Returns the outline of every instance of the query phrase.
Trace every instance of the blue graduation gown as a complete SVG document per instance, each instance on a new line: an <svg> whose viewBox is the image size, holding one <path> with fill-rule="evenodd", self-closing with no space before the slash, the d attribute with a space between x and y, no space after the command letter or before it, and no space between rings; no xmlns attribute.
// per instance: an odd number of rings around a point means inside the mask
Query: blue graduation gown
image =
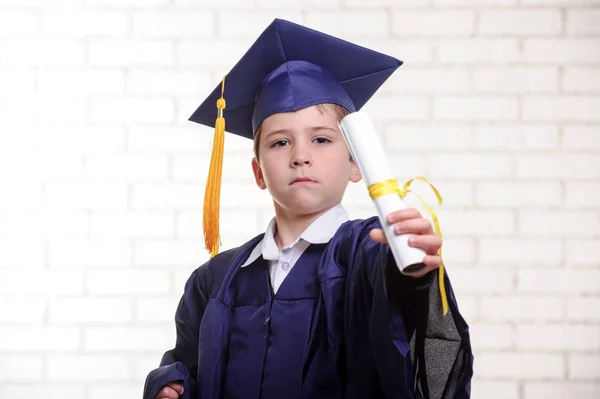
<svg viewBox="0 0 600 399"><path fill-rule="evenodd" d="M369 230L380 227L376 217L365 220L349 221L341 226L328 244L312 244L302 255L274 295L271 289L267 262L260 258L247 267L240 267L263 237L259 235L241 247L221 253L193 272L187 283L176 313L177 340L175 348L165 353L159 367L148 374L144 390L144 399L153 399L163 386L172 381L182 382L185 390L182 399L253 398L469 398L473 361L467 325L459 312L449 279L445 276L450 312L442 317L436 272L419 279L401 276L387 247L369 239Z"/></svg>

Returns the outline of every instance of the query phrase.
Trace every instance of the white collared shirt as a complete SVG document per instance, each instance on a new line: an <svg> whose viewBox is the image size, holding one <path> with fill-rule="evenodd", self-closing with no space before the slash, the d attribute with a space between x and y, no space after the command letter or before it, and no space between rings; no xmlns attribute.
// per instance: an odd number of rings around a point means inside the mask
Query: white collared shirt
<svg viewBox="0 0 600 399"><path fill-rule="evenodd" d="M341 225L349 220L348 214L340 203L326 212L314 221L311 224L293 243L283 248L280 254L275 242L274 237L276 225L276 221L274 217L268 225L263 239L258 243L246 261L241 267L245 267L251 264L262 255L263 259L269 261L269 272L271 283L274 293L276 293L280 286L304 251L308 248L310 244L323 244L329 242Z"/></svg>

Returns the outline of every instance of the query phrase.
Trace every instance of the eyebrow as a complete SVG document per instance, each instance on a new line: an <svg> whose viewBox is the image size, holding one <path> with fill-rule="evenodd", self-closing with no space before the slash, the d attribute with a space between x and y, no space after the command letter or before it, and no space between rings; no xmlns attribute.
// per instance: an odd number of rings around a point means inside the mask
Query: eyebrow
<svg viewBox="0 0 600 399"><path fill-rule="evenodd" d="M320 130L329 130L333 132L337 132L337 130L331 127L325 126L315 126L308 128L311 132L312 132ZM269 137L276 134L283 133L287 133L291 131L291 129L280 129L267 133L264 137L265 140Z"/></svg>

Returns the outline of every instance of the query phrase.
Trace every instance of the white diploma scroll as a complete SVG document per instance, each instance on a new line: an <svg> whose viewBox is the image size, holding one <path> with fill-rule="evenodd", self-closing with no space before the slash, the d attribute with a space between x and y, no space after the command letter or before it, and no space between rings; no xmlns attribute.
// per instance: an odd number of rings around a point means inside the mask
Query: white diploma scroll
<svg viewBox="0 0 600 399"><path fill-rule="evenodd" d="M352 156L362 174L367 186L389 180L394 178L387 161L383 146L370 117L365 112L355 112L344 117L340 123L340 128ZM422 249L413 247L408 244L408 239L413 234L395 234L393 224L388 223L386 219L389 214L399 210L407 208L402 198L396 192L379 196L374 201L378 215L390 248L400 272L406 275L415 276L422 276L433 269L423 264L423 259L426 254Z"/></svg>

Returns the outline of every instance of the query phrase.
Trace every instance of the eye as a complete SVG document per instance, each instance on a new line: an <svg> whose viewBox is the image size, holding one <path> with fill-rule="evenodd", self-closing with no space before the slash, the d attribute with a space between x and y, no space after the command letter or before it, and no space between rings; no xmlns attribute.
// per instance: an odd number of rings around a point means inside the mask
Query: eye
<svg viewBox="0 0 600 399"><path fill-rule="evenodd" d="M318 144L323 144L331 142L332 141L324 137L320 137L313 140Z"/></svg>
<svg viewBox="0 0 600 399"><path fill-rule="evenodd" d="M289 144L288 141L284 140L279 140L275 142L270 146L273 147L283 147Z"/></svg>

